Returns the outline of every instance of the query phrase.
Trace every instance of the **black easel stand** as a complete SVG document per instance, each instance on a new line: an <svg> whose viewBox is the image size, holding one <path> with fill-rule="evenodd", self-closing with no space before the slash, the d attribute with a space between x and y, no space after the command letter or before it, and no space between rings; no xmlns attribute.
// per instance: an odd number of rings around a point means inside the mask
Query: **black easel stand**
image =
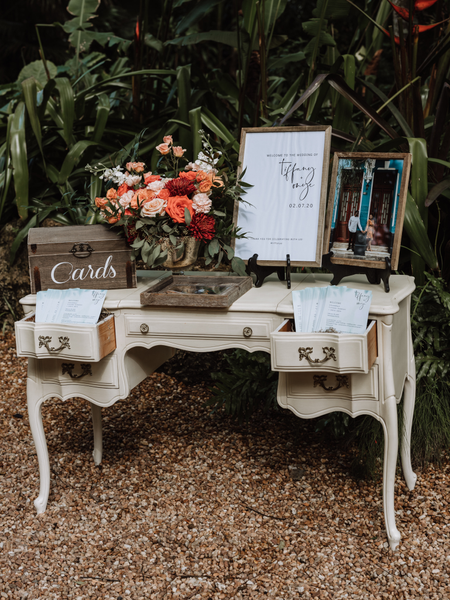
<svg viewBox="0 0 450 600"><path fill-rule="evenodd" d="M276 272L280 281L287 280L287 288L291 289L291 272L290 255L286 254L286 267L280 266L260 266L257 262L258 255L254 254L251 258L248 259L248 263L246 269L247 274L255 273L256 277L255 287L261 287L266 277L275 272Z"/></svg>
<svg viewBox="0 0 450 600"><path fill-rule="evenodd" d="M386 265L386 269L378 269L362 266L361 267L348 265L336 264L332 263L333 251L331 251L322 257L322 266L329 270L334 276L330 283L332 285L338 285L341 280L345 277L357 274L365 274L370 284L379 284L383 281L386 294L390 291L389 280L391 272L390 256L385 258Z"/></svg>

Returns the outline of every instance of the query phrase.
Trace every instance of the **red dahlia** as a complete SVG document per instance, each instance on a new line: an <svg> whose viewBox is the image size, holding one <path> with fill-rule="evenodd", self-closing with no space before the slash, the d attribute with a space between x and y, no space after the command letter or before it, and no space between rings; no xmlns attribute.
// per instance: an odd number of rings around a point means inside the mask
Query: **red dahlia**
<svg viewBox="0 0 450 600"><path fill-rule="evenodd" d="M213 239L215 234L215 220L214 218L203 213L196 213L192 218L190 225L188 227L190 234L197 240L202 240L204 241Z"/></svg>
<svg viewBox="0 0 450 600"><path fill-rule="evenodd" d="M181 178L176 178L166 183L165 187L169 190L171 196L188 196L192 194L196 191L196 187L189 180Z"/></svg>
<svg viewBox="0 0 450 600"><path fill-rule="evenodd" d="M134 225L132 225L127 226L127 243L131 245L138 236L138 233L135 228Z"/></svg>

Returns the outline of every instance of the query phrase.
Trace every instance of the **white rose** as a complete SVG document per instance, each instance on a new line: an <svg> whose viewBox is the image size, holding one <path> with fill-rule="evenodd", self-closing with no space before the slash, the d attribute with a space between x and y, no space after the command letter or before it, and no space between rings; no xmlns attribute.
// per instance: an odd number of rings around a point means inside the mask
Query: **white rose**
<svg viewBox="0 0 450 600"><path fill-rule="evenodd" d="M193 201L192 206L196 213L208 213L211 208L212 202L208 195L204 193L198 193L193 197Z"/></svg>
<svg viewBox="0 0 450 600"><path fill-rule="evenodd" d="M166 201L160 198L156 197L150 201L145 203L141 209L141 217L154 217L159 214L164 215L164 209L167 203Z"/></svg>
<svg viewBox="0 0 450 600"><path fill-rule="evenodd" d="M125 210L129 206L133 197L135 192L133 190L129 190L129 191L123 194L119 199L119 203Z"/></svg>
<svg viewBox="0 0 450 600"><path fill-rule="evenodd" d="M163 180L156 180L147 185L147 189L157 192L161 191L164 187L165 185L165 181Z"/></svg>
<svg viewBox="0 0 450 600"><path fill-rule="evenodd" d="M128 186L133 187L138 184L139 184L142 178L141 176L137 175L132 175L128 174L126 177L125 182Z"/></svg>

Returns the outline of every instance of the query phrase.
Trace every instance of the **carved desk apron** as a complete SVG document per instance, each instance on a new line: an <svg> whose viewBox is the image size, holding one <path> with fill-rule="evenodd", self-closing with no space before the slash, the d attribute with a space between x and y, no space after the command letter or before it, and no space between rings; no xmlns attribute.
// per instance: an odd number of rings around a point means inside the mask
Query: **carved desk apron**
<svg viewBox="0 0 450 600"><path fill-rule="evenodd" d="M335 411L343 411L353 417L367 413L381 422L385 436L383 480L383 508L388 539L392 550L397 547L401 536L395 525L394 496L395 471L398 449L397 405L403 396L404 438L401 448L403 472L409 489L413 490L416 479L410 463L410 440L415 398L415 369L410 326L410 296L415 287L413 277L391 276L391 292L386 294L382 286L370 286L361 275L342 283L350 288L371 289L373 293L369 326L365 335L299 334L290 331L289 320L293 315L291 292L273 276L260 288L253 288L234 303L228 311L181 308L155 308L140 305L140 293L166 274L147 272L138 279L137 289L108 290L105 307L114 314L117 349L100 359L80 357L68 360L71 350L62 343L59 349L56 336L49 346L48 357L41 355L45 348L35 349L33 335L21 339L26 351L21 354L28 356L27 392L29 417L40 468L40 494L34 502L38 513L45 511L50 489L50 468L40 406L47 398L56 397L64 400L74 396L84 398L91 403L94 434L94 462L100 464L102 457L101 409L127 397L132 389L174 354L174 349L201 352L238 348L250 351L259 350L272 353L272 369L279 371L278 403L302 418L311 418ZM293 274L292 290L312 286L327 286L332 276L322 274ZM21 300L27 314L34 310L36 296L30 295ZM93 356L88 344L84 344L86 356ZM21 321L15 329L20 336ZM68 341L75 348L77 339Z"/></svg>

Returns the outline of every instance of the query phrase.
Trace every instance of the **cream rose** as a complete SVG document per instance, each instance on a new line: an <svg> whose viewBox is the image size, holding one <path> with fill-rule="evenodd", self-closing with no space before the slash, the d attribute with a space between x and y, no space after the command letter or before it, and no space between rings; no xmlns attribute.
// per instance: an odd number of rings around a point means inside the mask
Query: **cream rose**
<svg viewBox="0 0 450 600"><path fill-rule="evenodd" d="M119 204L125 209L128 208L135 193L133 190L129 190L129 191L122 195L119 200Z"/></svg>
<svg viewBox="0 0 450 600"><path fill-rule="evenodd" d="M147 185L147 189L149 189L153 191L158 192L164 188L165 186L166 180L160 179L162 180L157 180L152 182Z"/></svg>
<svg viewBox="0 0 450 600"><path fill-rule="evenodd" d="M212 201L206 193L199 193L192 197L193 203L192 205L196 213L207 213L211 210Z"/></svg>
<svg viewBox="0 0 450 600"><path fill-rule="evenodd" d="M150 201L145 203L141 209L141 217L154 217L159 214L162 215L164 214L164 210L167 202L164 200L157 197Z"/></svg>

